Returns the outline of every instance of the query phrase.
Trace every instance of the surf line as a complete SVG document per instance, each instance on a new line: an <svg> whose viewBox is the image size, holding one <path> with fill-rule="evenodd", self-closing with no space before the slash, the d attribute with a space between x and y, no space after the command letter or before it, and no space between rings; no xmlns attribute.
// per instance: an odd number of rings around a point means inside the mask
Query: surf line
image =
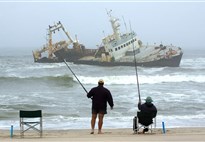
<svg viewBox="0 0 205 142"><path fill-rule="evenodd" d="M88 92L78 78L69 66L66 61L66 59L63 60L66 65L71 72L77 80L82 87L87 94Z"/></svg>

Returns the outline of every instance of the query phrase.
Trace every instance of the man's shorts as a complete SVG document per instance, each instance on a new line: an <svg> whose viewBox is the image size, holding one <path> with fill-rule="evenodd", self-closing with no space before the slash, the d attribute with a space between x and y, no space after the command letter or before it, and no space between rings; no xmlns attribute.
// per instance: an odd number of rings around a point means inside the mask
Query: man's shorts
<svg viewBox="0 0 205 142"><path fill-rule="evenodd" d="M107 110L103 109L100 109L92 108L92 114L99 114L97 113L102 114L107 114Z"/></svg>

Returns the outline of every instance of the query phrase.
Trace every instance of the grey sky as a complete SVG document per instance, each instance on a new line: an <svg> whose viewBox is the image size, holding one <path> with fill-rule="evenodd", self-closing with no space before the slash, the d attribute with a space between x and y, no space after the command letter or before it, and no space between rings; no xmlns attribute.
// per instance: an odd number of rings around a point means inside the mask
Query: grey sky
<svg viewBox="0 0 205 142"><path fill-rule="evenodd" d="M88 48L94 48L101 43L101 39L103 38L103 30L106 35L111 33L111 27L106 11L112 9L112 15L119 18L121 23L121 31L125 33L125 26L122 17L124 17L126 24L129 30L129 21L131 22L132 28L137 34L144 44L151 44L156 43L171 44L182 47L183 49L194 48L205 48L205 2L42 2L0 2L0 20L1 18L0 27L1 25L0 34L0 49L9 48L21 49L28 48L32 50L41 48L44 43L45 45L46 29L55 22L61 21L66 29L74 39L76 34L81 43L82 43ZM60 34L55 34L54 38L65 39L65 35L61 32Z"/></svg>

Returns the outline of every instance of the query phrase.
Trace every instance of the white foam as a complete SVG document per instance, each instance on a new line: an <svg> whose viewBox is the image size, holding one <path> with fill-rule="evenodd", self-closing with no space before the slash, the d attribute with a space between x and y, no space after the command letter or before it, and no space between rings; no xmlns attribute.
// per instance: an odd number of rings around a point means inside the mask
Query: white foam
<svg viewBox="0 0 205 142"><path fill-rule="evenodd" d="M205 64L205 58L195 58L191 59L182 59L181 64L183 66L187 66L198 67L196 68L200 67L198 68L204 68Z"/></svg>
<svg viewBox="0 0 205 142"><path fill-rule="evenodd" d="M163 83L185 82L191 82L204 83L205 81L205 75L188 75L184 74L182 75L145 75L147 76L143 75L139 76L139 80L140 84L150 84ZM85 76L78 76L79 80L84 84L96 84L99 79L103 79L104 80L106 84L110 85L111 84L125 84L127 85L132 84L136 84L136 76L134 75L124 75L120 76L101 76L97 77ZM75 78L73 79L76 81L77 81Z"/></svg>
<svg viewBox="0 0 205 142"><path fill-rule="evenodd" d="M50 129L48 130L55 129L60 129L64 130L69 129L90 129L90 117L67 117L63 116L59 115L61 116L49 117L44 117L43 119L43 123L44 129ZM196 115L176 116L168 116L158 115L156 119L157 124L156 125L157 128L162 128L162 122L164 122L166 128L175 127L204 127L205 123L200 123L198 122L203 122L205 118L205 114L198 114L200 115ZM103 127L104 129L115 128L132 128L133 124L133 119L135 115L133 113L133 116L127 116L113 117L105 116L104 121ZM8 120L2 121L1 120L0 125L2 129L10 129L11 124L12 125L14 126L14 130L19 130L19 120L15 119L17 120Z"/></svg>

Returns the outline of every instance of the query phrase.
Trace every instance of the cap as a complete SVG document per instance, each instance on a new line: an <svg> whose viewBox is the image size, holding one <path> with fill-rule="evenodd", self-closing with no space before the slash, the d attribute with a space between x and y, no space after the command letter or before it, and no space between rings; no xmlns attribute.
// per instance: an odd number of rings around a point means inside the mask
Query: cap
<svg viewBox="0 0 205 142"><path fill-rule="evenodd" d="M97 82L99 83L103 83L105 82L101 79Z"/></svg>
<svg viewBox="0 0 205 142"><path fill-rule="evenodd" d="M149 96L144 100L148 103L149 103L153 102L152 98Z"/></svg>

